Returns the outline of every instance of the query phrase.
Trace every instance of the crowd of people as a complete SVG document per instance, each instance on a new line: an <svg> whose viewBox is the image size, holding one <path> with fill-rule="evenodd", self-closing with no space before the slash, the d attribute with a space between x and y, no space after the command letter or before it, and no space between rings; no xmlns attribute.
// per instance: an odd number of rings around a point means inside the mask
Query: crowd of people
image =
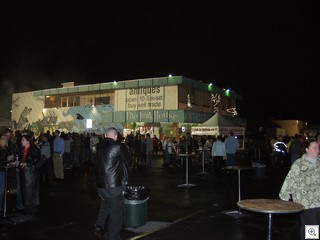
<svg viewBox="0 0 320 240"><path fill-rule="evenodd" d="M229 136L225 136L219 135L215 137L213 136L193 136L188 132L177 141L175 137L170 137L164 138L162 145L163 151L163 161L165 166L173 167L178 165L179 166L184 163L185 160L184 157L179 158L179 154L192 153L194 154L196 159L200 159L204 158L204 161L213 165L215 170L221 170L225 166L233 166L235 163L235 157L236 153L239 148L239 142L238 140L231 131ZM177 159L180 158L180 161Z"/></svg>
<svg viewBox="0 0 320 240"><path fill-rule="evenodd" d="M19 137L19 141L14 141L14 134L10 129L6 129L1 134L1 157L0 161L2 165L10 164L15 167L16 173L16 206L15 210L23 211L25 213L33 214L37 212L37 209L40 202L39 185L39 180L37 166L41 159L40 149L36 145L32 134L21 134ZM5 186L2 183L0 189L1 195L0 204L2 212L3 210L3 194L7 194L3 191ZM6 182L5 175L2 170L1 179L1 183Z"/></svg>
<svg viewBox="0 0 320 240"><path fill-rule="evenodd" d="M7 129L1 132L0 145L0 162L2 166L9 165L15 168L16 178L16 205L14 210L30 214L35 214L40 203L39 192L39 182L48 182L50 168L52 168L56 182L63 182L65 170L88 164L92 167L98 193L101 199L100 208L94 231L96 235L101 236L104 232L107 218L109 239L118 239L122 227L124 203L122 194L128 181L128 167L136 168L140 167L149 168L153 166L153 160L162 150L163 166L168 168L181 167L186 164L185 158L178 155L191 153L204 159L206 163L212 164L215 171L220 171L226 166L234 166L236 154L239 149L239 141L231 131L228 136L193 136L188 132L177 139L173 137L164 137L160 139L154 134L152 138L150 133L142 134L135 134L131 133L124 137L114 128L109 128L104 135L97 135L93 133L80 134L76 133L66 133L55 130L51 136L50 132L43 133L37 138L33 132L28 131L24 132ZM265 140L265 144L273 148L280 142L285 144L285 148L281 149L279 144L280 152L285 151L290 161L290 169L279 195L281 199L295 201L301 203L307 209L301 215L302 226L309 224L319 224L320 218L320 193L317 185L320 181L319 140L311 139L307 140L297 134L291 138L284 138ZM0 170L0 211L3 211L5 172Z"/></svg>
<svg viewBox="0 0 320 240"><path fill-rule="evenodd" d="M16 131L14 132L10 129L6 129L1 132L0 145L0 162L2 167L0 171L0 214L3 210L3 204L5 191L6 173L4 166L9 166L15 168L16 186L16 203L14 211L29 214L33 214L37 213L40 202L39 186L40 182L48 182L49 176L49 170L53 167L55 182L62 182L64 179L64 170L72 168L77 168L84 164L89 164L93 166L94 161L93 157L95 149L95 145L100 141L95 134L86 134L82 135L77 133L65 133L58 130L54 131L52 135L48 132L40 134L38 137L31 131Z"/></svg>
<svg viewBox="0 0 320 240"><path fill-rule="evenodd" d="M301 157L304 151L304 145L307 138L299 134L295 134L295 135L291 137L287 136L281 136L266 138L265 145L268 153L268 157L265 161L270 167L279 168L287 168L291 166L294 162L296 160Z"/></svg>

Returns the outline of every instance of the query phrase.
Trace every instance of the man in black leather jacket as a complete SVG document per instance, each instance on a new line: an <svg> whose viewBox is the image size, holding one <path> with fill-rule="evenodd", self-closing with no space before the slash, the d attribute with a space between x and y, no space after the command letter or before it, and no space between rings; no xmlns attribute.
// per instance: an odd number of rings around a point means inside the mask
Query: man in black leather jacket
<svg viewBox="0 0 320 240"><path fill-rule="evenodd" d="M123 221L124 200L123 193L128 180L128 175L126 163L127 159L130 158L128 148L122 146L117 140L118 133L115 128L109 128L106 132L106 138L97 144L96 161L95 160L94 173L97 190L101 199L100 206L100 210L96 221L94 234L102 238L106 221L108 218L108 239L112 240L116 239L120 239L120 233L122 229Z"/></svg>

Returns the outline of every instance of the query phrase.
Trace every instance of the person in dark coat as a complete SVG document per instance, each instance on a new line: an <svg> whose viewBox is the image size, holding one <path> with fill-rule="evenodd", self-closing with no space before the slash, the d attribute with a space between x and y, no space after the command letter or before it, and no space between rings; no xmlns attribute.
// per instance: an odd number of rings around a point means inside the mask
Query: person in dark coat
<svg viewBox="0 0 320 240"><path fill-rule="evenodd" d="M24 212L27 214L35 214L40 203L39 192L39 177L38 172L36 168L36 164L40 159L40 150L34 143L34 138L28 134L23 135L21 140L22 148L19 154L19 163L18 168L20 176L20 183L21 189L17 189L17 191L21 191L24 208Z"/></svg>
<svg viewBox="0 0 320 240"><path fill-rule="evenodd" d="M128 148L123 146L123 144L117 141L118 133L115 128L109 128L106 133L106 138L97 144L96 160L94 167L94 175L98 193L101 199L99 213L96 222L94 232L95 235L102 238L104 232L104 228L108 218L108 239L111 240L119 239L123 224L124 199L123 192L128 180L128 173L126 164L127 160L131 158Z"/></svg>
<svg viewBox="0 0 320 240"><path fill-rule="evenodd" d="M138 135L136 135L133 142L134 151L133 162L133 167L138 167L140 164L140 159L141 147L141 143L140 136Z"/></svg>
<svg viewBox="0 0 320 240"><path fill-rule="evenodd" d="M13 155L11 155L9 150L7 146L7 141L6 137L2 135L0 138L0 211L1 215L3 210L4 212L4 200L6 185L5 187L6 177L5 167L12 159L13 161Z"/></svg>
<svg viewBox="0 0 320 240"><path fill-rule="evenodd" d="M302 155L304 150L303 147L303 141L300 135L296 133L290 145L289 152L291 159L291 166L295 161L295 160L299 159Z"/></svg>

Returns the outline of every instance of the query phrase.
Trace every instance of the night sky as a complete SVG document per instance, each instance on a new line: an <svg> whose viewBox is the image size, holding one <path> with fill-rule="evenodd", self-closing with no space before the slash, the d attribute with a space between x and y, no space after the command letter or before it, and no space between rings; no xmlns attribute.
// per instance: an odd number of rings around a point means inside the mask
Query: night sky
<svg viewBox="0 0 320 240"><path fill-rule="evenodd" d="M255 119L271 118L304 120L311 124L318 124L319 99L316 69L319 70L319 42L315 40L318 31L316 12L318 8L309 1L291 1L277 0L274 4L267 2L248 4L242 1L193 1L189 3L182 1L138 1L62 1L54 0L37 2L4 0L2 4L1 13L2 30L0 60L1 87L4 91L0 98L2 105L1 117L8 117L12 92L28 91L61 86L62 82L74 81L78 84L89 84L121 80L168 76L169 74L180 75L205 82L212 82L220 88L229 88L244 96L244 101L238 104L239 117Z"/></svg>

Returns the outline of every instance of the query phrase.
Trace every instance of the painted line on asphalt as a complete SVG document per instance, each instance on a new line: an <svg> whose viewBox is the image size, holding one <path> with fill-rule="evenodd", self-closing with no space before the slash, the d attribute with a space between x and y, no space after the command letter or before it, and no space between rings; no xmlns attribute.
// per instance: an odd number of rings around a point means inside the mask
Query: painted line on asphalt
<svg viewBox="0 0 320 240"><path fill-rule="evenodd" d="M142 234L128 239L129 240L134 240L139 239L143 237L147 236L154 233L158 231L169 227L182 221L197 215L203 212L205 210L198 210L184 217L178 219L167 225L160 227L157 229L151 232L145 233Z"/></svg>

